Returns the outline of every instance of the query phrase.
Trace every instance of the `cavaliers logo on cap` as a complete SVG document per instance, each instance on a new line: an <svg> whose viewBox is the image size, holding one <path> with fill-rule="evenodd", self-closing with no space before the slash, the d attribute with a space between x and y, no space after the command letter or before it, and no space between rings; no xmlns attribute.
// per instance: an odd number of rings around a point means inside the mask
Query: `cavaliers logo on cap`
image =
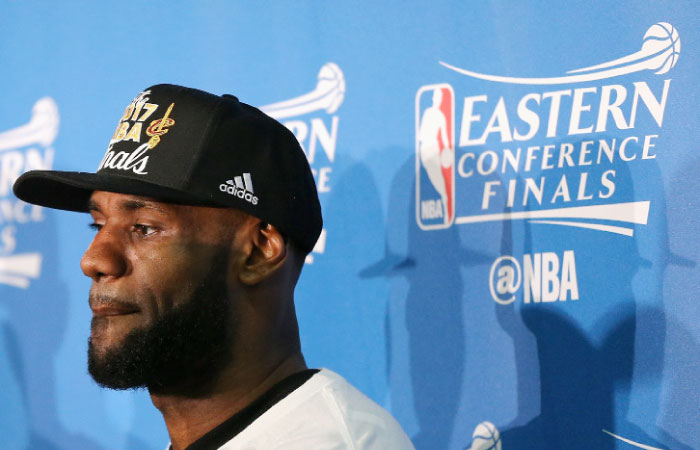
<svg viewBox="0 0 700 450"><path fill-rule="evenodd" d="M153 149L156 145L157 146L161 139L161 136L167 133L168 131L167 127L169 127L175 124L175 120L169 117L170 114L174 106L174 103L171 103L166 112L163 118L159 119L153 120L150 125L146 131L146 135L151 136L151 138L148 143L149 149Z"/></svg>

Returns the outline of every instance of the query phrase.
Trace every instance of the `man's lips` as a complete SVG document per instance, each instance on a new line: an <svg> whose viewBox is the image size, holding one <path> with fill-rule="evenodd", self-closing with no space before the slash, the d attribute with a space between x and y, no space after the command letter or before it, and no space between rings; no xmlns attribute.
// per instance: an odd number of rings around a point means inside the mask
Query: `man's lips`
<svg viewBox="0 0 700 450"><path fill-rule="evenodd" d="M98 307L91 307L94 317L118 316L123 315L132 314L140 311L134 307L112 306L100 306Z"/></svg>
<svg viewBox="0 0 700 450"><path fill-rule="evenodd" d="M130 302L123 301L110 296L96 295L91 294L89 298L89 305L93 313L93 317L103 317L127 315L140 312L140 308L136 305Z"/></svg>

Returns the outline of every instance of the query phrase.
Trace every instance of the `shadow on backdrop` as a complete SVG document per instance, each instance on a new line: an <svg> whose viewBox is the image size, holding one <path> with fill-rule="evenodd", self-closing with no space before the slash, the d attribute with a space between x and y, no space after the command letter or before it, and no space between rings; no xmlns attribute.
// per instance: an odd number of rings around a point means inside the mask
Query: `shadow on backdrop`
<svg viewBox="0 0 700 450"><path fill-rule="evenodd" d="M68 293L65 285L57 276L58 250L55 219L52 211L42 210L45 220L16 225L18 249L14 254L41 252L42 257L40 278L32 279L28 289L0 285L0 307L3 311L2 330L0 352L0 378L3 382L2 390L6 399L0 413L0 429L4 430L2 448L36 450L73 449L102 450L101 446L84 436L66 429L57 414L58 408L56 401L55 356L63 340L68 320ZM14 401L8 402L7 396L12 396Z"/></svg>
<svg viewBox="0 0 700 450"><path fill-rule="evenodd" d="M622 449L631 447L610 433L652 448L690 449L660 428L645 423L643 429L628 419L631 397L638 382L644 384L644 411L654 422L658 414L666 328L666 318L662 296L661 281L669 256L662 191L652 202L649 229L654 222L661 222L656 238L664 247L651 261L641 256L637 238L593 230L559 227L524 222L506 224L502 241L502 254L527 254L550 251L561 255L564 250L575 249L580 301L523 304L521 297L509 306L495 305L500 325L512 336L515 347L518 378L518 417L501 429L502 449ZM636 200L632 174L627 164L613 163L617 188L616 202ZM633 282L640 269L656 271L656 277L643 283L648 288L643 298L636 298ZM653 167L651 175L647 173L645 180L657 189L663 185L658 168L654 162L645 162L646 168ZM609 166L588 168L589 178L595 179ZM650 233L654 231L638 225L634 233ZM567 176L577 174L577 170L567 170ZM695 264L684 259L681 264Z"/></svg>
<svg viewBox="0 0 700 450"><path fill-rule="evenodd" d="M700 239L696 239L700 226L700 185L697 181L697 175L700 171L700 158L691 152L684 161L676 165L676 172L665 177L674 181L669 191L667 209L664 215L667 219L668 235L673 248L666 248L669 256L667 269L664 273L663 288L664 303L667 311L666 340L664 366L665 371L662 403L665 413L657 424L693 449L700 448L700 434L698 430L698 418L700 414L700 393L698 387L700 376L700 334L697 328L697 319L700 315L697 296L692 294L700 287L700 272L697 268L697 257L700 253Z"/></svg>
<svg viewBox="0 0 700 450"><path fill-rule="evenodd" d="M388 199L385 254L381 260L363 270L361 276L402 277L408 284L404 300L405 326L408 334L409 366L414 412L419 431L411 439L418 450L438 450L447 448L455 424L462 387L465 358L465 339L463 309L465 292L460 271L465 266L480 264L492 260L487 255L463 247L457 228L423 231L417 224L415 214L415 157L412 151L404 150L404 155L409 155L394 177ZM388 329L398 325L390 323L402 316L387 313ZM408 242L396 242L396 233ZM396 342L391 342L392 355L398 346Z"/></svg>
<svg viewBox="0 0 700 450"><path fill-rule="evenodd" d="M305 267L297 287L296 310L299 318L302 346L308 365L315 367L327 367L336 371L378 403L383 404L387 394L387 383L385 372L387 354L384 341L385 282L378 279L358 279L357 274L368 260L376 260L382 252L383 232L383 213L375 182L366 165L344 153L339 152L332 164L328 182L323 184L331 187L329 191L320 191L319 195L323 209L325 237L325 247L312 253L313 262Z"/></svg>

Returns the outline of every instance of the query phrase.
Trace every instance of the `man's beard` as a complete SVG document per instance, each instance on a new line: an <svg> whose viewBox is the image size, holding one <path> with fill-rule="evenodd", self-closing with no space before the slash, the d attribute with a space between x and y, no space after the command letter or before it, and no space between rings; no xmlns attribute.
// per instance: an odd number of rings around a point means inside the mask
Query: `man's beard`
<svg viewBox="0 0 700 450"><path fill-rule="evenodd" d="M88 351L88 372L100 386L116 389L146 388L152 393L176 392L187 395L198 395L203 393L232 358L230 344L233 334L233 326L230 322L232 306L226 295L226 285L223 276L225 265L212 265L218 273L211 275L201 283L188 300L159 317L150 325L132 330L118 347L109 349L100 356L90 340Z"/></svg>

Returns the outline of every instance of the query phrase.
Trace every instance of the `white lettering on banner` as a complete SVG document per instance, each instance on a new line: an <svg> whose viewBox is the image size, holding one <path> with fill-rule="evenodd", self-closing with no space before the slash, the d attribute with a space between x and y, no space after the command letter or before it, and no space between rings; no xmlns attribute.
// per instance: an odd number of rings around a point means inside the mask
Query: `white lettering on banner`
<svg viewBox="0 0 700 450"><path fill-rule="evenodd" d="M29 122L13 129L0 132L0 283L19 288L25 289L29 287L32 279L39 278L41 271L42 255L38 252L13 254L18 246L18 228L31 223L42 222L44 218L42 207L28 204L14 197L11 190L14 183L21 174L30 170L51 170L54 159L54 150L51 146L58 133L59 121L58 107L52 98L45 97L35 102Z"/></svg>
<svg viewBox="0 0 700 450"><path fill-rule="evenodd" d="M426 200L421 202L421 217L424 219L431 219L443 217L443 207L440 199L435 199L433 200Z"/></svg>
<svg viewBox="0 0 700 450"><path fill-rule="evenodd" d="M678 61L681 46L678 31L668 23L660 22L646 30L641 50L608 62L567 72L566 76L541 78L525 78L485 75L440 62L445 67L467 76L492 82L546 87L529 89L514 96L477 94L464 96L458 104L462 115L457 138L455 182L449 186L457 192L452 200L458 212L453 221L441 220L427 201L434 199L428 181L435 185L438 176L431 173L430 161L417 158L416 181L416 218L420 227L425 230L486 221L526 219L530 223L582 228L627 236L634 236L634 224L647 225L649 201L622 201L615 195L630 192L617 184L629 182L619 166L642 164L657 157L660 132L663 126L672 83L671 78L593 83L633 72L646 77L641 71L652 70L659 75L668 73ZM582 201L619 205L630 214L620 216L602 207L584 221L573 221ZM424 92L437 86L452 92L452 86L444 83L421 86L416 96L416 120L419 124L422 116L428 109ZM588 84L558 89L550 86L576 83ZM422 138L417 127L416 142ZM611 219L622 223L608 224ZM417 143L416 155L422 148Z"/></svg>
<svg viewBox="0 0 700 450"><path fill-rule="evenodd" d="M579 88L572 90L525 94L519 101L515 114L516 120L510 116L504 98L500 96L489 115L483 116L487 112L488 96L484 95L464 97L459 143L460 148L485 144L492 134L498 136L501 143L517 141L530 141L540 130L540 124L546 123L546 138L558 137L557 131L561 117L569 117L567 136L606 132L609 124L608 120L611 116L616 128L622 130L635 129L640 103L654 120L658 127L662 126L671 80L667 78L664 82L661 92L655 94L646 82L633 82L634 92L628 105L624 102L628 98L626 86L620 85L610 85L602 86L599 92L597 87ZM490 117L479 138L473 136L475 124L483 123L483 117ZM561 100L563 96L573 98L567 111L561 110ZM527 131L524 135L519 131L520 121L527 126ZM615 90L615 101L611 104L610 95ZM528 103L539 105L537 109L527 107ZM625 109L630 112L625 116ZM475 106L479 113L475 113Z"/></svg>
<svg viewBox="0 0 700 450"><path fill-rule="evenodd" d="M535 303L547 303L570 300L579 300L578 278L576 269L575 254L573 250L565 250L561 257L556 252L547 252L527 254L523 255L522 266L516 258L507 255L497 258L492 265L489 276L490 290L492 297L497 303L506 305L514 302L522 284L523 291L523 300L524 304Z"/></svg>
<svg viewBox="0 0 700 450"><path fill-rule="evenodd" d="M310 165L317 187L318 193L326 193L331 191L330 178L332 171L332 166L316 166L317 158L317 150L320 145L326 160L331 164L334 162L337 139L338 122L339 122L338 116L331 117L331 123L330 132L322 118L312 118L309 123L299 120L286 121L282 123L295 135L306 155Z"/></svg>
<svg viewBox="0 0 700 450"><path fill-rule="evenodd" d="M40 222L44 220L43 209L41 206L29 204L19 200L2 199L0 202L0 224L18 223L23 224L33 222Z"/></svg>
<svg viewBox="0 0 700 450"><path fill-rule="evenodd" d="M458 173L461 178L468 178L474 175L487 176L494 173L507 174L527 173L535 170L542 172L557 169L596 165L611 164L618 160L626 162L637 160L655 159L656 155L650 153L655 144L658 134L642 136L630 136L621 140L617 138L581 141L576 144L570 143L562 143L557 145L533 146L526 147L524 153L522 147L513 148L504 148L500 154L491 150L487 150L480 153L467 152L460 156L457 163ZM629 147L631 142L637 144L642 141L642 148L637 152Z"/></svg>
<svg viewBox="0 0 700 450"><path fill-rule="evenodd" d="M330 187L329 183L330 179L330 175L332 171L332 167L328 166L329 167L322 167L318 169L314 168L311 168L311 171L316 183L316 186L319 193L323 193L330 192Z"/></svg>
<svg viewBox="0 0 700 450"><path fill-rule="evenodd" d="M299 120L293 120L282 122L295 136L305 151L310 164L315 162L317 149L320 144L328 160L332 163L335 157L335 150L337 139L338 122L339 122L338 116L332 116L330 130L321 118L312 118L309 123ZM309 137L308 144L306 140ZM309 129L311 130L309 136Z"/></svg>
<svg viewBox="0 0 700 450"><path fill-rule="evenodd" d="M43 152L36 148L30 148L23 151L11 150L4 151L0 153L0 196L4 197L10 194L13 184L20 175L29 170L47 170L51 168L53 164L54 154L54 149L50 147L43 150Z"/></svg>
<svg viewBox="0 0 700 450"><path fill-rule="evenodd" d="M330 192L332 188L331 183L332 167L335 160L340 117L335 114L342 104L345 94L345 77L339 66L330 62L323 65L318 74L316 87L311 91L296 97L264 106L259 108L270 116L281 121L294 135L299 142L309 162L319 195ZM325 228L311 253L321 253L325 252L326 232ZM314 259L311 254L306 258L307 263L312 263Z"/></svg>

